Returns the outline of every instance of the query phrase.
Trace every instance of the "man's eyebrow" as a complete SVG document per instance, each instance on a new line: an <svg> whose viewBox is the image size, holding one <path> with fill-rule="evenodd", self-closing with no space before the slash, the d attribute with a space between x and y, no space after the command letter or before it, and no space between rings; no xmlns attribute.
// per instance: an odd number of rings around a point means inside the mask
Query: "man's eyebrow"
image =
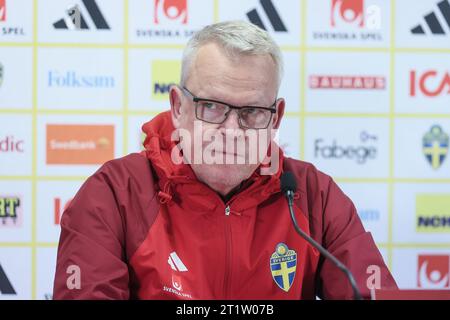
<svg viewBox="0 0 450 320"><path fill-rule="evenodd" d="M244 103L246 104L241 103L237 104L233 104L211 95L212 96L203 97L205 96L199 96L199 98L207 100L213 100L227 104L234 106L244 107L248 106L257 107L269 107L273 105L273 101L270 105L262 105L261 103L255 102L252 100L254 102L250 103Z"/></svg>

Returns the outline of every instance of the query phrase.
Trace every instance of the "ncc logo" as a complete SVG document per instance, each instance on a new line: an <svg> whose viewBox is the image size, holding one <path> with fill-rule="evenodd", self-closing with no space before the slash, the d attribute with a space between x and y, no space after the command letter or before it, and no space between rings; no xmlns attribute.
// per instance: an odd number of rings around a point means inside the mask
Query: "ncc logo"
<svg viewBox="0 0 450 320"><path fill-rule="evenodd" d="M369 6L365 10L364 0L331 0L331 27L340 27L344 25L352 25L359 28L378 29L381 27L381 11L379 7L374 5Z"/></svg>
<svg viewBox="0 0 450 320"><path fill-rule="evenodd" d="M450 288L450 255L419 255L418 260L418 288L435 289L446 289Z"/></svg>
<svg viewBox="0 0 450 320"><path fill-rule="evenodd" d="M436 97L442 95L450 95L450 72L440 72L436 70L430 70L420 73L415 70L410 70L410 91L409 93L411 97L415 97L419 93L420 93L427 97Z"/></svg>
<svg viewBox="0 0 450 320"><path fill-rule="evenodd" d="M169 24L173 23L178 24L188 24L188 15L187 0L154 0L154 24Z"/></svg>

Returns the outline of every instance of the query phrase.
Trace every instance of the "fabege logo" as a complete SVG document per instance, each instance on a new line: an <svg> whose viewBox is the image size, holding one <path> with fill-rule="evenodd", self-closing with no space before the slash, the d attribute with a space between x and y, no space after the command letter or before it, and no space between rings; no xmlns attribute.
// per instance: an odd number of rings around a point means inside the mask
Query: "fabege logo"
<svg viewBox="0 0 450 320"><path fill-rule="evenodd" d="M364 0L332 0L331 11L331 26L335 27L339 26L341 21L345 23L357 25L361 28L365 27L364 26Z"/></svg>
<svg viewBox="0 0 450 320"><path fill-rule="evenodd" d="M417 96L417 91L428 97L435 97L441 95L450 95L450 72L440 73L435 70L429 70L417 75L417 70L410 70L410 91L409 93L411 97Z"/></svg>
<svg viewBox="0 0 450 320"><path fill-rule="evenodd" d="M450 255L419 255L418 260L418 288L435 289L443 289L450 288Z"/></svg>
<svg viewBox="0 0 450 320"><path fill-rule="evenodd" d="M187 0L154 0L154 23L157 24L168 23L187 24L188 20L188 15Z"/></svg>
<svg viewBox="0 0 450 320"><path fill-rule="evenodd" d="M0 0L0 21L6 21L6 0Z"/></svg>
<svg viewBox="0 0 450 320"><path fill-rule="evenodd" d="M346 145L342 145L338 143L334 138L332 144L327 143L321 138L315 139L314 144L314 157L319 158L337 160L350 160L355 162L360 165L364 165L368 160L377 158L377 150L376 146L372 145L366 145L366 143L376 143L378 139L377 135L372 135L365 131L362 131L359 138L362 144L357 146Z"/></svg>
<svg viewBox="0 0 450 320"><path fill-rule="evenodd" d="M102 164L114 157L114 125L55 125L49 124L46 128L46 164L75 164L82 165L89 164L93 165L98 164Z"/></svg>

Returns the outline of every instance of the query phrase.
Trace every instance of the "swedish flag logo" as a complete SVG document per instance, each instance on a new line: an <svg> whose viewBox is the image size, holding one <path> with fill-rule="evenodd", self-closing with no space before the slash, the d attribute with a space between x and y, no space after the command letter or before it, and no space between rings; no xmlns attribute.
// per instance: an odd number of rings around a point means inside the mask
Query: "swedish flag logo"
<svg viewBox="0 0 450 320"><path fill-rule="evenodd" d="M292 286L295 276L296 272L297 260L297 254L294 250L290 250L285 243L279 243L276 247L275 251L272 255L270 259L270 264L271 272L273 279L278 286L287 293Z"/></svg>
<svg viewBox="0 0 450 320"><path fill-rule="evenodd" d="M433 125L430 129L423 137L423 153L433 169L437 169L441 166L445 159L447 155L449 147L449 137L443 130L439 125Z"/></svg>

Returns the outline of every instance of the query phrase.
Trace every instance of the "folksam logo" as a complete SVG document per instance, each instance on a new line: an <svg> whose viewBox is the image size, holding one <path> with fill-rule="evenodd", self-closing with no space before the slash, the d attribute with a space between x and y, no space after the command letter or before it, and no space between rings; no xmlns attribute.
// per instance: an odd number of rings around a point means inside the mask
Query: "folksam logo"
<svg viewBox="0 0 450 320"><path fill-rule="evenodd" d="M56 70L52 70L48 72L48 88L84 88L107 89L111 89L115 88L116 82L114 77L109 75L92 75L81 74L73 70L66 71L60 72Z"/></svg>
<svg viewBox="0 0 450 320"><path fill-rule="evenodd" d="M417 222L416 231L422 233L446 233L450 232L450 194L418 194L416 197L416 216Z"/></svg>

